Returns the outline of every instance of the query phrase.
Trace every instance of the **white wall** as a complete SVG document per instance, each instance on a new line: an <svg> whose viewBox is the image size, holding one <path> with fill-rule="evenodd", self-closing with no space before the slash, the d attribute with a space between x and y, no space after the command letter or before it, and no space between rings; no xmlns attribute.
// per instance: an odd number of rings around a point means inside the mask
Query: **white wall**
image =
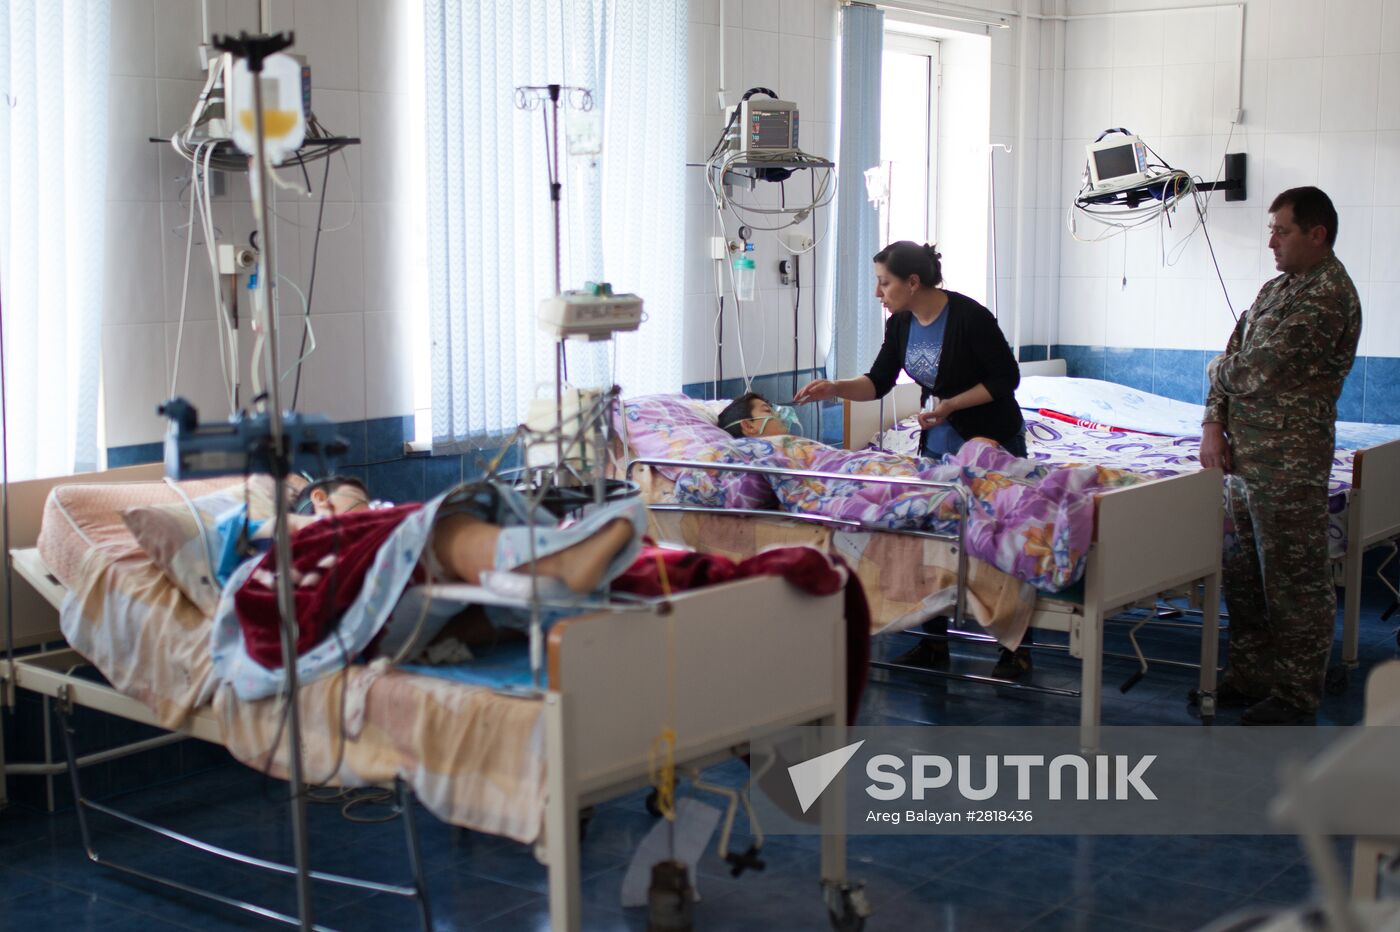
<svg viewBox="0 0 1400 932"><path fill-rule="evenodd" d="M412 275L406 274L408 152L397 144L404 136L406 66L422 59L405 54L407 0L275 0L273 27L296 31L295 51L307 55L312 69L314 112L331 132L362 137L365 143L332 162L324 227L345 229L323 233L312 307L319 350L305 363L299 408L341 421L413 413L409 334ZM154 407L168 395L175 348L185 250L187 164L169 148L146 141L151 135L169 136L186 121L202 83L196 47L200 38L200 4L194 0L113 0L106 282L103 352L106 444L110 447L160 440L164 427ZM211 283L202 251L195 250L178 390L215 417L228 413L220 383ZM306 290L316 219L316 202L278 193L280 271ZM228 194L215 200L215 217L221 233L244 243L253 226L245 176L229 176ZM212 31L256 30L258 0L208 0ZM300 336L300 302L288 288L283 294L283 366L292 362ZM319 188L321 163L310 166L313 183Z"/></svg>
<svg viewBox="0 0 1400 932"><path fill-rule="evenodd" d="M725 89L731 105L750 87L766 86L799 103L803 151L834 159L838 88L838 3L834 0L694 0L690 3L687 163L703 163L723 127L715 92L719 82L719 2L725 2ZM716 234L719 223L700 168L688 168L687 226L683 246L686 256L685 352L682 378L686 384L708 381L714 377L716 302L714 263L709 257L709 237ZM793 287L780 285L776 263L787 255L771 234L757 234L757 301L743 303L737 316L749 375L793 369ZM834 234L818 248L815 271L823 283L819 288L811 256L802 257L798 368L812 368L812 312L814 298L820 311L815 365L822 365L829 344L829 273ZM739 377L741 364L734 303L726 298L724 377ZM753 203L778 206L778 190L775 184L762 184L750 197ZM810 193L807 179L799 175L787 183L789 203ZM738 224L726 214L725 235L734 240ZM818 215L824 223L832 212L823 209Z"/></svg>
<svg viewBox="0 0 1400 932"><path fill-rule="evenodd" d="M940 101L938 236L949 286L987 302L990 289L990 257L987 144L1015 142L1019 52L1016 21L1006 30L923 18L943 44L944 81ZM831 0L724 0L727 36L725 85L731 102L750 86L767 85L802 104L804 150L835 156L839 100L839 4ZM707 240L715 228L714 211L698 169L691 169L686 237L686 349L684 379L688 383L710 380L714 370L715 287ZM792 369L792 289L779 285L775 269L781 248L767 238L759 238L759 300L741 312L749 372L756 374ZM718 77L718 0L693 0L691 7L688 162L702 161L722 128L714 92ZM1038 116L1046 107L1033 80L1029 99L1027 133L1027 205L1035 214L1025 231L1026 255L1021 338L1025 342L1049 342L1053 306L1032 313L1032 302L1052 288L1059 268L1037 263L1038 220L1037 169L1042 162L1039 138L1055 130ZM1013 333L1016 173L1011 155L1000 154L997 164L999 294L1003 326L1009 338ZM820 269L817 366L823 363L828 344L830 251L823 249L817 259ZM727 302L724 373L730 378L740 373L731 306ZM1041 77L1041 26L1033 22L1028 30L1027 68L1034 78ZM812 367L810 312L801 312L799 367ZM803 259L803 308L811 309L810 261ZM864 184L858 172L841 183ZM758 194L776 199L776 189Z"/></svg>
<svg viewBox="0 0 1400 932"><path fill-rule="evenodd" d="M1246 307L1263 282L1276 274L1266 242L1267 205L1278 190L1313 183L1330 194L1341 216L1337 251L1360 290L1366 320L1360 353L1377 356L1400 356L1400 330L1393 311L1400 294L1400 116L1400 0L1247 0L1244 34L1243 115L1228 151L1248 153L1248 201L1228 204L1217 194L1210 207L1210 233L1236 312ZM1078 187L1084 145L1104 128L1122 125L1141 135L1171 164L1213 179L1225 150L1236 93L1237 13L1221 10L1071 21L1066 31L1062 160L1057 209L1062 210ZM1155 229L1090 246L1062 240L1057 341L1070 344L1215 350L1223 347L1233 323L1202 236L1193 237L1173 267L1163 268ZM1130 0L1070 0L1069 14L1129 8Z"/></svg>

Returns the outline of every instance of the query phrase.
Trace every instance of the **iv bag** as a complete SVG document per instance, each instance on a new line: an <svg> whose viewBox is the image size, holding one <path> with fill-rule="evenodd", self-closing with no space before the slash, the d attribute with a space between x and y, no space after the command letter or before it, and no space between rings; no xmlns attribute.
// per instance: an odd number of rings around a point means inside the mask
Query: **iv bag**
<svg viewBox="0 0 1400 932"><path fill-rule="evenodd" d="M263 98L263 111L267 158L271 165L279 165L302 145L305 135L301 65L289 55L280 53L265 58L260 76ZM234 143L245 153L254 154L257 144L253 75L248 69L246 59L237 59L232 70L232 88L229 96L230 126Z"/></svg>

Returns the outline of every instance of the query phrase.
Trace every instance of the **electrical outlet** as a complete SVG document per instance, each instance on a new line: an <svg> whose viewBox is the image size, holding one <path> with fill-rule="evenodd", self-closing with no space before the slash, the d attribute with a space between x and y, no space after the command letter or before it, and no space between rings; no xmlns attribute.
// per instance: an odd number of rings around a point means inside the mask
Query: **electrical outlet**
<svg viewBox="0 0 1400 932"><path fill-rule="evenodd" d="M256 265L258 258L258 252L248 245L239 245L219 243L217 247L217 255L220 275L231 275L249 272Z"/></svg>

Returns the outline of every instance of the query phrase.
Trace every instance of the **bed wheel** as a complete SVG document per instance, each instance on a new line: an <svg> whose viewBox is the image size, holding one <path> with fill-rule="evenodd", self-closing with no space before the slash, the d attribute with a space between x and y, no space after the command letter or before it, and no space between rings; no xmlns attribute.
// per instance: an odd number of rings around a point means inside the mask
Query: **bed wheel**
<svg viewBox="0 0 1400 932"><path fill-rule="evenodd" d="M1325 690L1328 695L1337 696L1342 695L1348 690L1350 675L1350 669L1344 664L1339 664L1329 667L1325 680Z"/></svg>
<svg viewBox="0 0 1400 932"><path fill-rule="evenodd" d="M824 897L827 907L832 928L840 932L860 932L864 927L866 918L871 914L872 910L865 895L863 883L824 883Z"/></svg>
<svg viewBox="0 0 1400 932"><path fill-rule="evenodd" d="M1209 725L1214 724L1216 708L1216 701L1214 695L1205 695L1200 698L1199 706L1200 718L1203 725Z"/></svg>
<svg viewBox="0 0 1400 932"><path fill-rule="evenodd" d="M659 805L659 795L657 789L652 789L648 794L644 803L646 811L652 816L656 818L661 818L663 813Z"/></svg>

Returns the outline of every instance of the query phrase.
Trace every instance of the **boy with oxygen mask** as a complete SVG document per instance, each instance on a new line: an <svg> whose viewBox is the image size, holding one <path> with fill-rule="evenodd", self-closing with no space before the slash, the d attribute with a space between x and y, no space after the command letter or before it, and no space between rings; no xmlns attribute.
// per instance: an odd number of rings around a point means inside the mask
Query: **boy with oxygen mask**
<svg viewBox="0 0 1400 932"><path fill-rule="evenodd" d="M801 435L802 429L795 410L788 406L775 406L757 392L747 392L737 398L719 413L718 425L736 438L793 435Z"/></svg>

